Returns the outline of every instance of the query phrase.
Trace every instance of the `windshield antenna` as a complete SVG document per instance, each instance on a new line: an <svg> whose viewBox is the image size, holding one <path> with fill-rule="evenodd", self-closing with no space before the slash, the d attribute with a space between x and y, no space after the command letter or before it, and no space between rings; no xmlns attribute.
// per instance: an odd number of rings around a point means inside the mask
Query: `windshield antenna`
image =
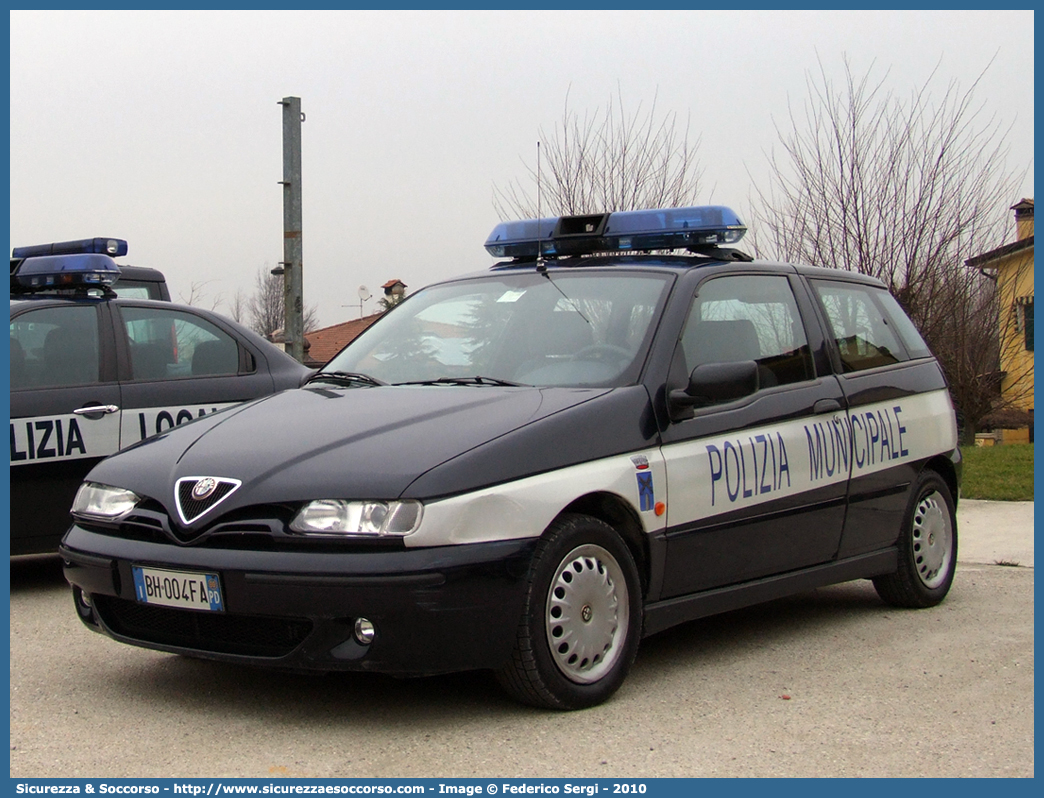
<svg viewBox="0 0 1044 798"><path fill-rule="evenodd" d="M553 281L547 271L543 256L543 239L541 225L542 218L541 203L541 163L540 159L541 151L541 143L538 139L536 144L537 150L537 167L536 171L537 181L537 237L538 241L536 265L536 271L546 277L556 289L568 302L584 321L593 326L591 322L580 309L576 302L563 292L561 288Z"/></svg>
<svg viewBox="0 0 1044 798"><path fill-rule="evenodd" d="M541 225L542 214L541 209L541 143L538 139L536 143L536 154L537 204L537 228L538 248L536 264L537 271L542 273L546 272L546 268L543 258L543 241Z"/></svg>

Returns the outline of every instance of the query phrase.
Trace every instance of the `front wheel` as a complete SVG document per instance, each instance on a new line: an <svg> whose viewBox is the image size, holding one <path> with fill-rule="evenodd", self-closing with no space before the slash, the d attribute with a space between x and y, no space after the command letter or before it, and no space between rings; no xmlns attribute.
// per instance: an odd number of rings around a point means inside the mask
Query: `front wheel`
<svg viewBox="0 0 1044 798"><path fill-rule="evenodd" d="M586 708L607 700L623 682L636 654L641 632L641 601L639 576L631 552L616 532L604 522L584 515L566 515L553 522L538 544L528 575L526 599L511 661L496 674L499 682L509 693L522 702L541 707L568 710Z"/></svg>
<svg viewBox="0 0 1044 798"><path fill-rule="evenodd" d="M895 573L875 578L873 583L880 597L889 604L900 607L915 608L931 607L941 602L948 592L953 581L957 558L957 526L955 510L950 491L944 480L936 472L924 471L915 482L898 541L898 568Z"/></svg>

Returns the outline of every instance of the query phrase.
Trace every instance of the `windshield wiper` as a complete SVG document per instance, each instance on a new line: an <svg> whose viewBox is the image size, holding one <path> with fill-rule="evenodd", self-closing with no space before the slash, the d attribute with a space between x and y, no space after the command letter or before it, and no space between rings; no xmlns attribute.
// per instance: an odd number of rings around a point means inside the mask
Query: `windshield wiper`
<svg viewBox="0 0 1044 798"><path fill-rule="evenodd" d="M401 383L396 383L396 385L489 385L513 387L529 387L522 383L513 382L496 378L480 376L466 376L462 377L444 377L436 379L405 382Z"/></svg>
<svg viewBox="0 0 1044 798"><path fill-rule="evenodd" d="M334 371L320 371L307 379L305 384L309 384L315 382L329 382L351 386L363 386L374 387L387 385L388 384L366 374L352 372Z"/></svg>

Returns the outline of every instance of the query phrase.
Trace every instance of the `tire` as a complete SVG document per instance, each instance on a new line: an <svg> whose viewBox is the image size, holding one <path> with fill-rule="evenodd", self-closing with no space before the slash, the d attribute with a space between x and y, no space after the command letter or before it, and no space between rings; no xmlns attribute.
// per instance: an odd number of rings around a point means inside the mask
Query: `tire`
<svg viewBox="0 0 1044 798"><path fill-rule="evenodd" d="M607 700L622 684L635 658L641 634L642 614L641 588L637 568L629 549L613 528L601 521L585 515L563 515L549 527L537 545L528 573L525 601L511 661L496 673L499 684L518 701L542 708L573 710L594 706Z"/></svg>
<svg viewBox="0 0 1044 798"><path fill-rule="evenodd" d="M908 608L924 608L937 605L945 598L952 584L956 568L958 538L956 516L951 492L945 481L935 471L923 471L915 482L898 541L898 568L895 573L875 578L873 582L876 591L885 602L894 606Z"/></svg>

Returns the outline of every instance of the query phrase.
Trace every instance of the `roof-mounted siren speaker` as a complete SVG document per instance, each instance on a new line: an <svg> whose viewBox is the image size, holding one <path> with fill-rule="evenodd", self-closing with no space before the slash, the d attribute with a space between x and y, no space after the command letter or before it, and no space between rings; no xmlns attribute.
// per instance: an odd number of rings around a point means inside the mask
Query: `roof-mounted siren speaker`
<svg viewBox="0 0 1044 798"><path fill-rule="evenodd" d="M597 251L601 248L599 244L602 240L607 223L612 214L604 213L570 216L563 216L559 218L552 235L557 253L562 255L587 254Z"/></svg>

